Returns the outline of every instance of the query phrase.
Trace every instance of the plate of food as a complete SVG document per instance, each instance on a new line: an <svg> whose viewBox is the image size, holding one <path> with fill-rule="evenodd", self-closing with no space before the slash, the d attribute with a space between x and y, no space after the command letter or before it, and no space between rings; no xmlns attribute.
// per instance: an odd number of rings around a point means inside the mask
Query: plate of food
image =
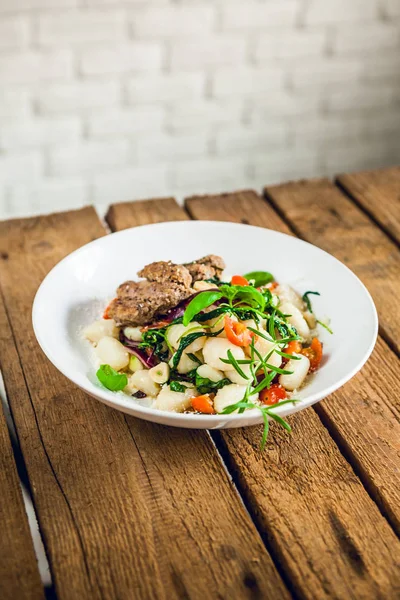
<svg viewBox="0 0 400 600"><path fill-rule="evenodd" d="M375 306L367 289L348 268L326 252L294 237L266 229L241 224L209 221L163 223L132 228L100 238L73 252L54 267L41 284L33 305L33 326L39 344L52 363L69 379L97 400L136 417L166 425L205 429L239 427L264 423L264 443L271 418L288 428L284 417L310 406L339 388L358 372L370 355L377 337L378 321Z"/></svg>

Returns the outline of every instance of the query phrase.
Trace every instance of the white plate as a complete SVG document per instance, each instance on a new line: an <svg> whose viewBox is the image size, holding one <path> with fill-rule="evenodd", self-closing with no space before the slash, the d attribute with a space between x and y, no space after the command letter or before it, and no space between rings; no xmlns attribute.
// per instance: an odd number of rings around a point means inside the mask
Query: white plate
<svg viewBox="0 0 400 600"><path fill-rule="evenodd" d="M262 422L261 412L254 410L232 415L209 415L181 414L155 410L142 406L125 394L111 392L102 387L95 377L96 368L90 344L80 336L82 328L100 316L120 283L128 279L135 279L137 271L146 264L158 260L171 260L177 263L186 262L210 253L224 256L229 274L261 270L271 271L279 282L291 284L301 294L308 290L318 290L322 296L311 296L314 311L319 319L329 317L333 336L321 327L320 338L324 344L324 358L320 369L297 396L301 401L295 405L287 404L274 410L283 417L310 406L339 388L358 372L370 355L376 341L378 326L377 313L370 295L358 278L344 265L327 253L299 239L266 229L240 224L206 221L164 223L133 228L98 239L72 253L55 266L42 283L36 295L33 307L33 326L39 344L52 363L69 379L93 397L116 409L143 419L163 424L189 428L225 428L252 425Z"/></svg>

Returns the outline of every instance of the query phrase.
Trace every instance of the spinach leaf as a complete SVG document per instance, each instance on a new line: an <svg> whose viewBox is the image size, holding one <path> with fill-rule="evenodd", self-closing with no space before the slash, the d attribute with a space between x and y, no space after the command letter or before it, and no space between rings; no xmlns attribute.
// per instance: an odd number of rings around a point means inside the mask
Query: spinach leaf
<svg viewBox="0 0 400 600"><path fill-rule="evenodd" d="M226 385L228 385L232 383L227 377L216 382L209 379L200 376L196 373L195 385L198 390L200 394L206 394L218 391L220 389Z"/></svg>
<svg viewBox="0 0 400 600"><path fill-rule="evenodd" d="M222 297L222 293L217 290L210 290L202 292L194 297L188 305L183 316L183 325L187 326L194 316L202 310L213 304L214 302Z"/></svg>
<svg viewBox="0 0 400 600"><path fill-rule="evenodd" d="M254 271L244 275L245 278L249 281L254 281L254 285L255 287L259 287L267 284L274 280L274 278L272 274L268 272L260 271Z"/></svg>
<svg viewBox="0 0 400 600"><path fill-rule="evenodd" d="M127 385L128 381L126 374L115 371L111 366L107 364L101 365L96 374L97 377L104 387L112 391L120 391Z"/></svg>
<svg viewBox="0 0 400 600"><path fill-rule="evenodd" d="M170 387L171 391L184 393L185 392L187 388L183 385L177 381L173 381L170 383Z"/></svg>
<svg viewBox="0 0 400 600"><path fill-rule="evenodd" d="M180 341L179 346L176 352L173 357L173 363L172 365L175 370L178 365L181 358L182 354L186 347L187 347L194 341L200 337L207 335L205 332L201 332L197 331L199 332L190 333L182 337Z"/></svg>

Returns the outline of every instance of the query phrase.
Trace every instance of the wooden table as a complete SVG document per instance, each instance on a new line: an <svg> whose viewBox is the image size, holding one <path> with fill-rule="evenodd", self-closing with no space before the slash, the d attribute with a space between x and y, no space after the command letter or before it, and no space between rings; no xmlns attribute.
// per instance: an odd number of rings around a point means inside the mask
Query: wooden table
<svg viewBox="0 0 400 600"><path fill-rule="evenodd" d="M56 598L63 599L278 599L400 599L400 382L400 368L396 356L400 348L400 168L339 176L334 183L325 179L296 182L265 188L263 196L247 191L186 199L184 208L170 198L111 205L106 218L111 231L168 220L211 219L260 225L304 238L338 257L362 279L373 295L380 317L380 337L372 356L359 375L326 400L290 418L292 436L273 425L266 452L259 452L260 427L212 432L182 430L155 425L124 415L86 396L55 369L38 348L31 326L31 307L35 292L46 273L65 255L107 232L92 208L0 223L0 278L2 293L0 308L0 344L1 366L20 449L19 469L26 472L49 565ZM0 598L5 599L44 598L18 481L16 464L3 414L0 423L0 517Z"/></svg>

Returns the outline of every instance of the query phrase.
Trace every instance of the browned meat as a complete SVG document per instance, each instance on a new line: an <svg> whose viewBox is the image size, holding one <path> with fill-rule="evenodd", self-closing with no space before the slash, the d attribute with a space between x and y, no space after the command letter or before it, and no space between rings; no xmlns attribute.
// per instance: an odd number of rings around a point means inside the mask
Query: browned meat
<svg viewBox="0 0 400 600"><path fill-rule="evenodd" d="M216 255L207 255L207 256L192 262L184 265L187 269L192 277L193 282L200 280L210 279L214 277L220 279L222 272L225 267L224 260L220 257Z"/></svg>
<svg viewBox="0 0 400 600"><path fill-rule="evenodd" d="M145 266L142 270L138 272L139 277L143 277L150 281L157 282L166 282L175 283L189 288L192 283L192 278L187 268L182 265L177 265L171 262L158 261Z"/></svg>
<svg viewBox="0 0 400 600"><path fill-rule="evenodd" d="M186 265L176 265L170 261L166 262L162 261L152 263L144 267L137 275L146 279L139 281L126 281L117 288L117 296L110 305L108 312L109 316L115 320L116 324L120 326L131 325L144 325L152 323L180 302L195 293L191 286L193 281L207 279L215 276L219 277L225 265L221 257L210 255Z"/></svg>
<svg viewBox="0 0 400 600"><path fill-rule="evenodd" d="M108 312L110 317L114 319L117 325L121 326L130 325L144 325L154 322L160 316L164 314L171 308L176 306L179 302L193 294L194 291L190 288L167 282L156 282L142 281L138 283L134 282L127 282L118 288L118 292L122 291L122 295L120 295L112 301Z"/></svg>

